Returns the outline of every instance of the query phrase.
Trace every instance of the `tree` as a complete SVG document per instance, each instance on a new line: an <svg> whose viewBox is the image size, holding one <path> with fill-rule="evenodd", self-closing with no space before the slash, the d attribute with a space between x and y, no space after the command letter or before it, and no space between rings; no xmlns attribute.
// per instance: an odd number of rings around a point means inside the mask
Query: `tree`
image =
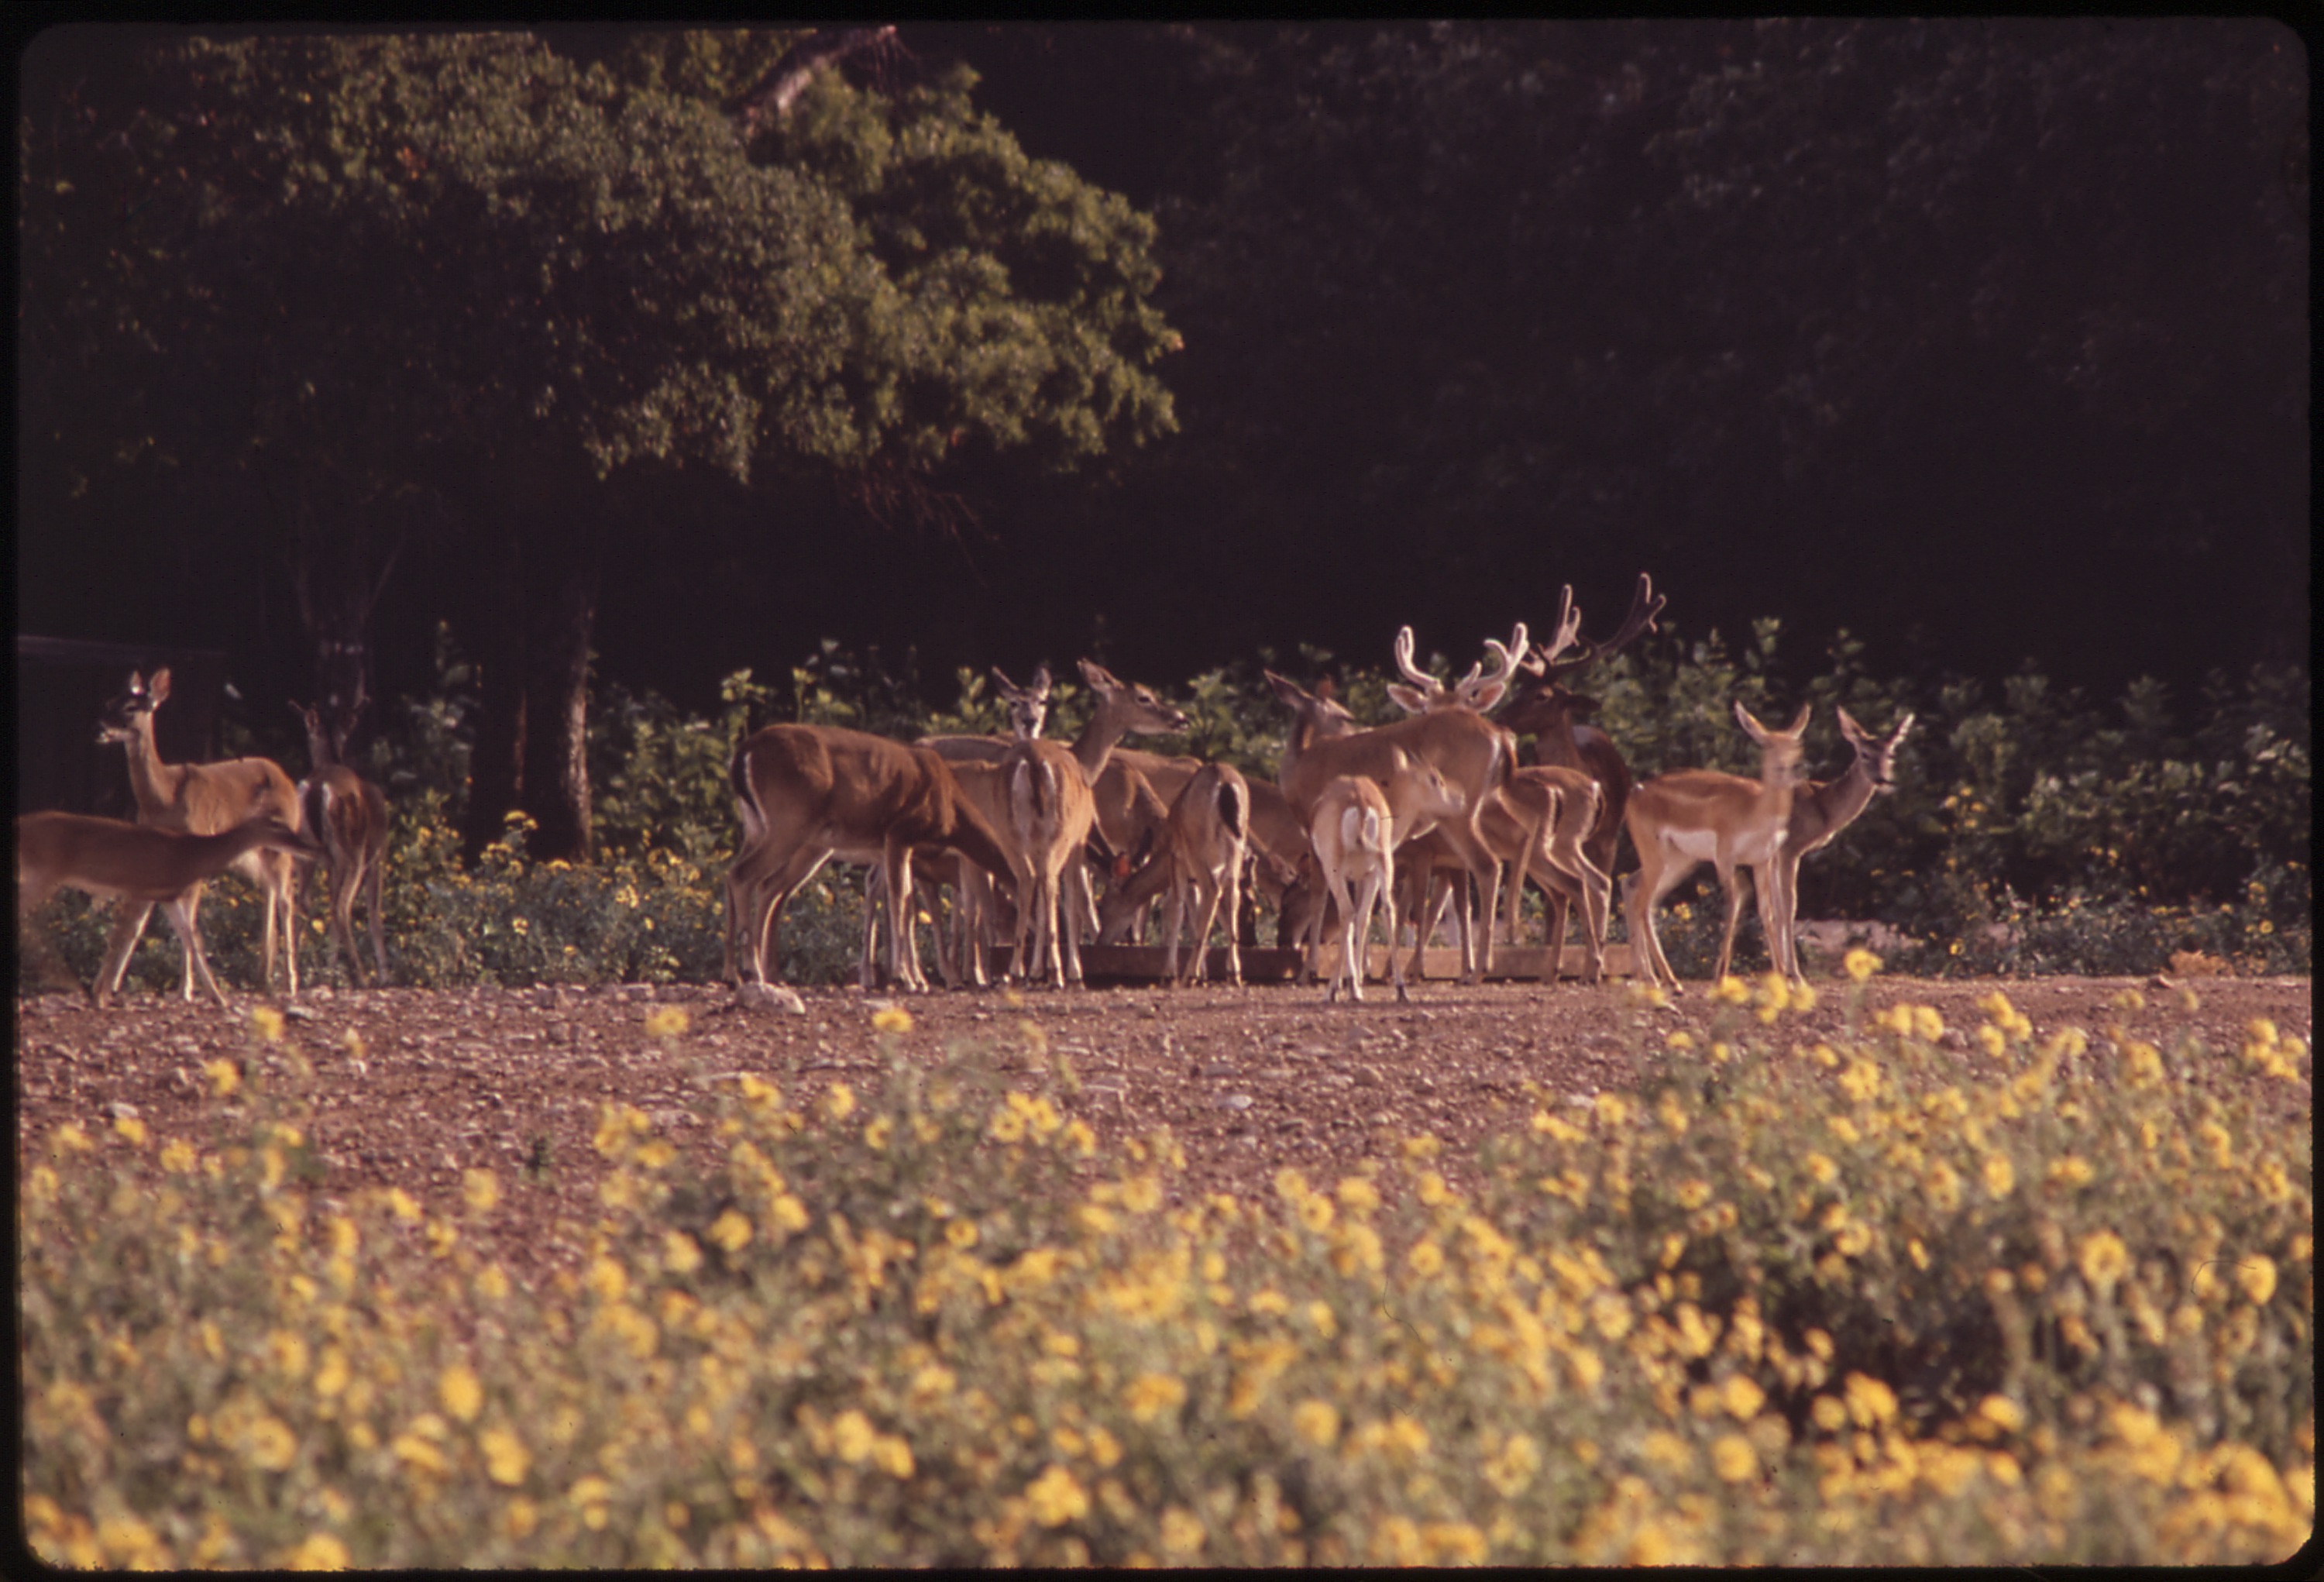
<svg viewBox="0 0 2324 1582"><path fill-rule="evenodd" d="M317 643L355 641L402 539L432 518L466 541L487 716L470 801L472 849L520 803L540 826L538 854L584 856L589 847L583 729L594 610L614 546L682 554L684 529L652 512L657 473L706 466L740 480L838 472L908 492L965 454L1013 452L1060 469L1168 430L1172 406L1151 366L1176 340L1153 306L1152 222L1055 163L1033 161L973 105L965 70L884 96L817 72L781 115L745 123L729 111L800 42L795 33L637 33L586 60L514 32L195 39L142 49L100 89L53 72L50 131L25 135L27 289L55 306L28 340L60 415L88 421L105 391L125 392L126 439L180 465L267 479Z"/></svg>

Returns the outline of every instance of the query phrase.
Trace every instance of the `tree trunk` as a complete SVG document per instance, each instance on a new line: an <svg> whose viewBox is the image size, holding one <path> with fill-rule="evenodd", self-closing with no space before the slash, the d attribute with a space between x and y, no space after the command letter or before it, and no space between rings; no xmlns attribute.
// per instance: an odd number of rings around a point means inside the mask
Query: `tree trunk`
<svg viewBox="0 0 2324 1582"><path fill-rule="evenodd" d="M471 756L470 782L463 828L463 858L473 866L487 846L501 837L507 813L517 807L522 789L527 738L527 655L524 587L525 558L522 536L512 529L497 549L496 564L480 569L493 585L485 606L491 611L482 631L472 634L480 696L480 717Z"/></svg>
<svg viewBox="0 0 2324 1582"><path fill-rule="evenodd" d="M521 803L538 826L530 849L536 859L584 863L591 860L591 823L586 735L590 647L602 572L604 532L588 527L558 546L561 568L553 579L541 575L527 591L533 606L525 704L529 729L523 749Z"/></svg>

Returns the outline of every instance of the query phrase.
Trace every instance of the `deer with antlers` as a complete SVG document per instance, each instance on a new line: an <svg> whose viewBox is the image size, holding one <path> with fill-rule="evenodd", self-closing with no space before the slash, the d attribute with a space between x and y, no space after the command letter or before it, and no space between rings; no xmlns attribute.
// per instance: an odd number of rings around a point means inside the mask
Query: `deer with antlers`
<svg viewBox="0 0 2324 1582"><path fill-rule="evenodd" d="M1500 717L1501 723L1518 735L1534 735L1540 763L1587 773L1602 790L1599 818L1582 846L1592 865L1611 875L1633 781L1622 754L1600 728L1585 722L1600 709L1597 699L1572 692L1565 682L1579 672L1618 652L1640 634L1657 630L1655 620L1667 600L1653 591L1650 576L1641 573L1629 610L1613 635L1593 643L1580 634L1581 611L1573 605L1572 586L1563 587L1554 643L1528 656L1522 666L1533 679L1520 685Z"/></svg>
<svg viewBox="0 0 2324 1582"><path fill-rule="evenodd" d="M1738 700L1733 707L1738 722L1761 748L1760 773L1757 780L1715 771L1683 770L1661 774L1634 788L1626 810L1626 824L1642 865L1626 890L1626 914L1640 975L1678 992L1679 985L1655 933L1654 911L1664 897L1702 861L1712 861L1721 884L1733 893L1736 865L1747 864L1761 874L1769 889L1764 903L1783 916L1782 865L1777 860L1786 841L1798 783L1803 739L1812 711L1804 705L1791 726L1778 732L1762 726Z"/></svg>
<svg viewBox="0 0 2324 1582"><path fill-rule="evenodd" d="M301 820L300 798L288 774L269 759L249 757L203 764L163 763L154 742L153 712L171 697L171 672L164 666L146 679L133 671L124 691L110 701L100 721L98 741L124 745L140 825L198 835L218 835L242 823L254 803L262 806L296 831ZM224 867L258 886L264 901L262 964L264 987L272 987L279 938L286 965L288 994L298 995L295 864L286 852L258 842ZM133 901L118 911L106 955L124 967L150 916L152 904ZM191 999L197 967L190 949L185 963L181 995ZM201 893L198 884L184 901L189 926L198 917Z"/></svg>
<svg viewBox="0 0 2324 1582"><path fill-rule="evenodd" d="M290 701L290 707L300 718L310 750L311 775L297 787L304 821L318 836L332 892L331 925L333 938L345 958L351 983L361 982L363 966L354 939L353 911L359 896L366 904L376 984L385 984L388 975L384 956L382 893L390 823L383 792L341 762L341 750L351 726L349 717L361 707L360 700L337 722L328 722L319 709Z"/></svg>
<svg viewBox="0 0 2324 1582"><path fill-rule="evenodd" d="M1768 865L1754 865L1754 893L1774 967L1794 982L1803 978L1797 951L1796 918L1797 877L1803 858L1827 846L1867 809L1874 798L1895 790L1894 755L1916 717L1907 711L1886 737L1873 736L1843 708L1837 711L1840 730L1855 754L1848 770L1832 781L1803 783L1795 790L1784 838ZM1729 885L1725 929L1714 976L1722 978L1728 971L1741 913L1739 888Z"/></svg>
<svg viewBox="0 0 2324 1582"><path fill-rule="evenodd" d="M1530 878L1543 888L1549 905L1549 948L1544 982L1555 981L1570 905L1581 906L1586 932L1585 981L1595 983L1602 976L1603 939L1610 901L1609 864L1591 860L1582 839L1603 814L1603 793L1591 776L1579 770L1553 765L1518 770L1481 808L1476 827L1497 860L1513 864L1502 931L1514 939L1523 886ZM1490 709L1504 695L1507 676L1520 666L1536 671L1578 640L1579 615L1571 608L1570 593L1550 644L1528 652L1524 625L1517 626L1508 648L1489 639L1487 645L1502 662L1496 677L1485 677L1480 663L1460 682L1448 686L1416 665L1411 627L1398 631L1394 655L1406 683L1388 687L1389 698L1410 714ZM1425 945L1460 878L1452 849L1442 832L1434 832L1414 847L1405 866L1411 894L1409 914L1416 920L1415 973Z"/></svg>
<svg viewBox="0 0 2324 1582"><path fill-rule="evenodd" d="M289 858L311 858L320 848L268 803L263 786L240 822L205 835L60 811L20 816L15 825L20 935L36 939L29 926L34 914L60 888L73 888L100 898L115 898L143 920L159 905L183 946L189 970L222 1007L229 1004L205 958L194 905L201 886L260 850ZM138 933L115 928L88 995L95 1004L117 992Z"/></svg>
<svg viewBox="0 0 2324 1582"><path fill-rule="evenodd" d="M910 861L916 847L958 851L994 875L1013 878L1015 869L1003 836L964 793L949 768L935 752L844 727L775 724L762 728L739 745L729 766L743 839L726 884L725 975L731 983L766 985L769 961L775 960L779 914L796 890L828 860L881 865L884 878L890 977L903 986L925 989L926 981L909 953L905 912L911 894Z"/></svg>
<svg viewBox="0 0 2324 1582"><path fill-rule="evenodd" d="M1478 825L1489 799L1508 781L1515 767L1515 737L1468 704L1418 712L1400 721L1365 730L1323 689L1313 694L1270 671L1262 672L1278 698L1296 712L1293 729L1277 776L1295 814L1310 822L1323 785L1345 774L1360 774L1383 782L1396 769L1401 753L1432 762L1463 798L1464 814L1434 826L1445 837L1453 861L1479 879L1484 890L1483 911L1489 920L1497 907L1499 863ZM1488 641L1501 661L1498 674L1486 678L1480 668L1462 685L1463 697L1490 705L1505 688L1508 675L1524 657L1526 634L1520 624L1509 647ZM1462 908L1463 983L1477 983L1490 965L1490 927L1480 948L1467 908Z"/></svg>

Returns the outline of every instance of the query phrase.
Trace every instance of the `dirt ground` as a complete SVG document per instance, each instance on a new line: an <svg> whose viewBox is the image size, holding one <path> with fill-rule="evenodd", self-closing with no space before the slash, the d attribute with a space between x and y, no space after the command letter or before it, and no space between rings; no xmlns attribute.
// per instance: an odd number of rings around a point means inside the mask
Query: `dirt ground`
<svg viewBox="0 0 2324 1582"><path fill-rule="evenodd" d="M1017 1022L1028 1018L1071 1057L1084 1089L1074 1107L1108 1143L1169 1125L1188 1156L1175 1192L1265 1195L1277 1168L1295 1164L1325 1182L1419 1131L1443 1140L1440 1168L1457 1180L1478 1138L1532 1115L1526 1082L1568 1101L1636 1085L1663 1059L1664 1033L1707 1025L1714 1007L1700 984L1665 1011L1635 1009L1623 986L1430 984L1400 1006L1384 987L1360 1007L1325 1005L1320 988L1106 989L927 994L902 1001L918 1023L900 1041L907 1053L965 1041L1034 1085ZM491 1224L467 1230L518 1274L570 1257L596 1209L602 1163L591 1142L601 1101L635 1104L680 1141L704 1136L696 1096L722 1074L750 1070L780 1082L794 1104L836 1079L867 1090L883 1067L874 1011L895 1001L850 989L804 990L805 1012L742 1006L724 985L622 985L591 989L309 991L286 1010L285 1041L312 1062L320 1096L311 1138L327 1168L316 1192L327 1198L393 1183L457 1216L463 1168L493 1168L504 1186ZM16 1026L20 1161L61 1121L95 1129L133 1114L158 1134L209 1142L200 1072L205 1060L234 1057L256 1074L282 1058L252 1032L246 995L230 1010L146 994L101 1010L70 995L20 998ZM2199 1010L2156 979L2046 978L2001 985L2042 1034L2069 1022L2094 1031L2117 1019L2107 1003L2127 985L2140 988L2146 1007L2124 1018L2135 1033L2167 1044L2190 1022L2213 1050L2233 1052L2255 1015L2312 1042L2312 979L2190 979ZM1951 1029L1973 1029L1992 981L1881 978L1865 989L1867 1011L1901 1001L1934 1004ZM1847 984L1823 981L1818 1009L1779 1028L1786 1044L1840 1031ZM648 1035L646 1016L666 1004L686 1009L689 1028L672 1041ZM2312 1070L2280 1100L2310 1115Z"/></svg>

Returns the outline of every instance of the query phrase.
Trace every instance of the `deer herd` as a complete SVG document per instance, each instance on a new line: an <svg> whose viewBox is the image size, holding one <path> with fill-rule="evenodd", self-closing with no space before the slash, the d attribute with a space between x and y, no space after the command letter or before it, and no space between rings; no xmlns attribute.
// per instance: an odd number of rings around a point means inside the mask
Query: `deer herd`
<svg viewBox="0 0 2324 1582"><path fill-rule="evenodd" d="M1579 929L1583 982L1602 979L1617 844L1626 829L1639 867L1624 884L1624 916L1637 976L1678 990L1655 930L1655 908L1702 861L1713 864L1728 903L1716 976L1731 962L1748 867L1773 967L1797 979L1796 888L1801 859L1829 843L1894 782L1894 756L1914 717L1877 737L1838 711L1854 762L1832 782L1805 782L1802 756L1809 708L1777 730L1736 703L1735 719L1760 751L1757 777L1681 769L1638 782L1568 680L1650 630L1665 602L1642 574L1627 617L1605 641L1585 640L1569 587L1546 644L1532 644L1522 623L1455 683L1420 669L1408 626L1393 648L1401 680L1387 689L1406 717L1366 729L1321 684L1313 691L1265 671L1293 720L1273 782L1250 779L1231 765L1128 748L1122 738L1184 731L1185 713L1086 660L1078 667L1096 706L1071 745L1043 736L1053 681L1045 666L1023 687L994 670L1009 735L929 735L908 743L839 726L770 724L741 741L728 766L742 836L725 885L724 976L746 992L766 989L785 905L830 860L868 866L862 980L925 990L914 924L940 917L934 954L946 985L987 985L1009 940L1007 976L1060 986L1082 981L1081 945L1141 940L1159 903L1171 981L1204 976L1213 927L1224 930L1224 977L1237 983L1261 895L1278 910L1278 944L1301 946L1307 975L1328 963L1328 998L1361 1001L1372 915L1383 912L1395 995L1408 998L1399 921L1413 922L1412 973L1451 909L1464 984L1490 971L1497 935L1514 941L1526 885L1545 897L1546 981L1557 976L1570 921ZM256 884L264 900L263 973L272 988L279 944L289 993L297 994L296 913L306 874L321 865L331 881L330 936L359 982L353 908L366 903L374 980L387 980L381 898L388 809L380 791L340 762L354 712L293 705L306 733L313 771L300 785L266 758L164 763L154 746L152 713L171 695L168 670L131 680L104 712L98 739L124 747L137 822L39 812L16 821L20 921L64 886L120 901L91 996L115 993L152 908L159 904L185 947L184 995L196 982L226 1003L201 950L196 914L204 884L229 871ZM1533 736L1538 763L1521 762L1519 736Z"/></svg>

